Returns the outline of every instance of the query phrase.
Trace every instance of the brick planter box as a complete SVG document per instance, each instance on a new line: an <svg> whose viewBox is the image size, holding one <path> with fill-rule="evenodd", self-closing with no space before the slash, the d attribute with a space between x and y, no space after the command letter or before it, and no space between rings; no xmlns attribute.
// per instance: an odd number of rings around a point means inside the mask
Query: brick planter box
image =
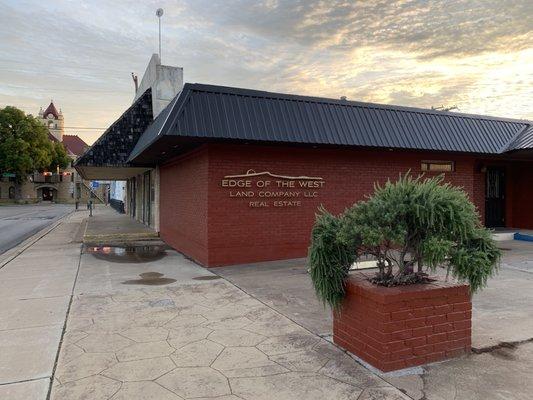
<svg viewBox="0 0 533 400"><path fill-rule="evenodd" d="M471 302L468 285L454 283L437 280L427 284L408 285L390 288L373 285L368 280L369 274L357 273L350 276L347 285L347 294L340 312L334 313L333 336L334 342L376 368L385 372L416 366L458 356L469 352L471 344Z"/></svg>

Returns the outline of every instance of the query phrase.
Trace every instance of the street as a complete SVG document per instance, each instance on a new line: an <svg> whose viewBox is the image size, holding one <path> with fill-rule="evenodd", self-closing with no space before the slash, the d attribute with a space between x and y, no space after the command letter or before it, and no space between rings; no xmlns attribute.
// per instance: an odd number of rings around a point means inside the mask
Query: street
<svg viewBox="0 0 533 400"><path fill-rule="evenodd" d="M73 209L74 205L66 204L33 204L31 205L12 205L0 206L0 254L1 254L20 243L43 228L51 224Z"/></svg>

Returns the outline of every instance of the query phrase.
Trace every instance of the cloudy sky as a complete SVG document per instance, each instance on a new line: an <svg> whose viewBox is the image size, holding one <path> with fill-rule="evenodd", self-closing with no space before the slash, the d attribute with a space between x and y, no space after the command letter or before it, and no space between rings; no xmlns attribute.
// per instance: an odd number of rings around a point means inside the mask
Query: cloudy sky
<svg viewBox="0 0 533 400"><path fill-rule="evenodd" d="M52 99L64 112L68 134L77 133L91 144L104 130L83 128L106 128L132 103L133 89L130 73L135 72L141 76L152 53L157 51L157 21L154 10L163 7L163 64L184 67L185 81L208 83L337 98L344 95L354 100L424 107L455 105L463 112L533 119L533 2L529 0L470 0L416 1L400 0L326 1L311 0L293 1L272 0L256 1L222 0L93 0L89 1L75 0L0 0L0 106L13 105L35 114Z"/></svg>

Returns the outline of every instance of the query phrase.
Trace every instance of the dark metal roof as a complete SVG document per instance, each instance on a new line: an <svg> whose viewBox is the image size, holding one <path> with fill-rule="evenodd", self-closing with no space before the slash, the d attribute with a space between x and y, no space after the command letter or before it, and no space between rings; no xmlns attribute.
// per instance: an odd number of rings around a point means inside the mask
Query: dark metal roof
<svg viewBox="0 0 533 400"><path fill-rule="evenodd" d="M524 129L522 133L519 134L515 140L511 142L511 143L506 149L507 152L512 151L522 150L533 149L533 125L531 125Z"/></svg>
<svg viewBox="0 0 533 400"><path fill-rule="evenodd" d="M184 88L146 131L136 145L127 160L133 161L153 144L165 137L175 137L203 139L223 139L264 142L284 142L320 145L339 145L496 154L505 152L512 142L518 138L524 130L531 126L531 121L500 118L387 105L274 93L245 89L198 84L185 84Z"/></svg>

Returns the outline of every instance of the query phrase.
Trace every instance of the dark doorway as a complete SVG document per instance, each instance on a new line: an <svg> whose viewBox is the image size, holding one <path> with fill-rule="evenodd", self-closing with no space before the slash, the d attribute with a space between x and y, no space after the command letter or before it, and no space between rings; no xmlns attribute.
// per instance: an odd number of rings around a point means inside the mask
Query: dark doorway
<svg viewBox="0 0 533 400"><path fill-rule="evenodd" d="M130 197L129 200L130 205L129 210L131 216L135 218L136 214L136 178L134 177L128 181L129 185L129 193L128 193Z"/></svg>
<svg viewBox="0 0 533 400"><path fill-rule="evenodd" d="M43 187L42 190L42 200L45 201L53 201L53 190L47 187Z"/></svg>
<svg viewBox="0 0 533 400"><path fill-rule="evenodd" d="M486 183L485 206L485 225L488 227L505 227L505 168L488 167L486 174Z"/></svg>

